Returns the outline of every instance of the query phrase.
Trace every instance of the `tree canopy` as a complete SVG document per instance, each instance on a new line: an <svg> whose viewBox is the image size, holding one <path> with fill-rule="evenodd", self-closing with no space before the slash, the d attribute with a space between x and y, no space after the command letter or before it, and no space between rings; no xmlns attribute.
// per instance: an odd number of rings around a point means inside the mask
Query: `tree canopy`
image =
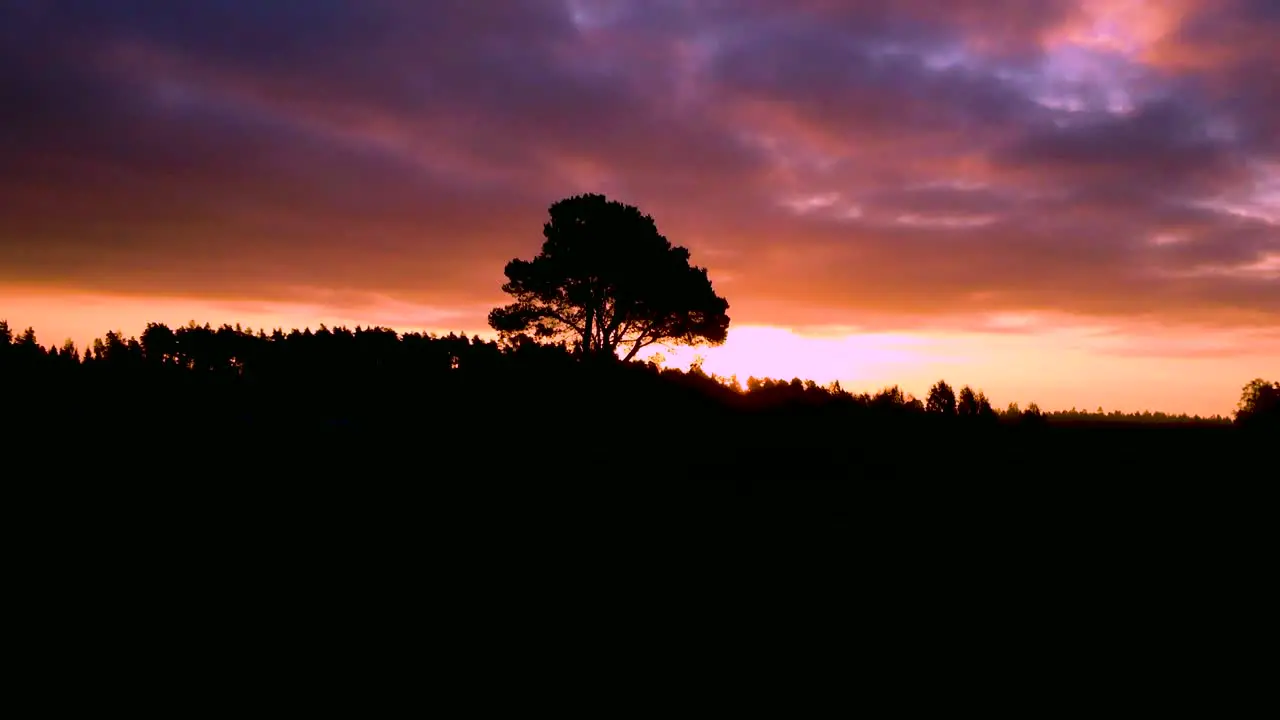
<svg viewBox="0 0 1280 720"><path fill-rule="evenodd" d="M931 387L926 402L926 410L931 413L952 416L957 415L957 400L954 390L945 380L940 380Z"/></svg>
<svg viewBox="0 0 1280 720"><path fill-rule="evenodd" d="M1243 390L1236 414L1237 422L1244 425L1271 426L1280 426L1280 382L1270 382L1258 377L1246 385Z"/></svg>
<svg viewBox="0 0 1280 720"><path fill-rule="evenodd" d="M594 193L566 198L550 205L541 251L531 260L514 259L505 266L506 283L501 288L515 300L490 312L489 324L506 337L528 333L541 340L576 342L581 353L614 355L625 349L624 360L632 360L641 349L657 343L718 345L725 340L729 323L727 300L716 294L705 268L691 265L689 250L673 244L659 232L654 219L634 207Z"/></svg>

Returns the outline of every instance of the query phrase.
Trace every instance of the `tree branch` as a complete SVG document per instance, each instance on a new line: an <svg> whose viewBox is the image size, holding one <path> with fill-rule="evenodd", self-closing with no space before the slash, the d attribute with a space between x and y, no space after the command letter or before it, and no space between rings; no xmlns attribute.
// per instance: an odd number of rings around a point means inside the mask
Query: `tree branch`
<svg viewBox="0 0 1280 720"><path fill-rule="evenodd" d="M659 342L660 338L654 337L644 341L638 338L632 348L622 360L625 362L632 360L637 353L642 349L657 342Z"/></svg>

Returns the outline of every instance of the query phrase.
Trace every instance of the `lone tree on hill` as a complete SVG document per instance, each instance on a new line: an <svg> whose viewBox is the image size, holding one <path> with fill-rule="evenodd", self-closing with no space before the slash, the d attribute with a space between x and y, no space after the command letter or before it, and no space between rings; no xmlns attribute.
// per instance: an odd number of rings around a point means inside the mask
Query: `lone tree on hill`
<svg viewBox="0 0 1280 720"><path fill-rule="evenodd" d="M550 221L544 225L542 251L530 261L515 259L506 264L503 291L514 298L514 303L491 310L488 323L504 337L531 332L538 340L575 340L582 355L613 355L625 348L624 361L631 360L641 349L656 343L719 345L725 340L729 322L727 301L716 294L705 268L690 265L688 249L672 245L658 230L653 219L632 206L589 193L564 199L549 206Z"/></svg>

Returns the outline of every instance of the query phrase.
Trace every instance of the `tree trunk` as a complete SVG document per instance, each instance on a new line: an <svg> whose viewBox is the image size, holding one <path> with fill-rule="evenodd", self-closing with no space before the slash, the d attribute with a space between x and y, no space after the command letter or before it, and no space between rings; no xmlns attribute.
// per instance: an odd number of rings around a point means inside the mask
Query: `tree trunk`
<svg viewBox="0 0 1280 720"><path fill-rule="evenodd" d="M594 314L591 309L587 309L584 322L582 346L582 353L583 357L589 356L592 350L593 334L593 326Z"/></svg>

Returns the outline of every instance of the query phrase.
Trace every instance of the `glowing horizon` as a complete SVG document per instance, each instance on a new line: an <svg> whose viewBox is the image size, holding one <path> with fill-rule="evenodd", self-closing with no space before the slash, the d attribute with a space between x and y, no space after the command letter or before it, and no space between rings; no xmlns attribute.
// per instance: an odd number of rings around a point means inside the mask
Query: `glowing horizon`
<svg viewBox="0 0 1280 720"><path fill-rule="evenodd" d="M1244 384L1274 368L1267 365L1280 354L1280 333L1268 336L1228 331L1206 331L1189 338L1151 328L1121 332L1099 325L1073 325L1059 317L1056 325L1032 327L1043 321L1029 315L991 318L984 327L928 332L861 330L838 326L791 328L746 325L731 327L728 340L720 347L647 348L638 359L658 358L664 366L686 369L700 357L704 371L727 378L735 376L745 385L748 377L813 380L823 385L837 380L850 392L872 392L895 385L920 398L938 379L983 390L997 407L1035 402L1047 410L1161 411L1174 414L1230 416ZM176 328L191 321L216 327L225 323L260 330L382 326L401 332L458 333L490 339L497 337L488 327L406 322L410 317L431 318L433 311L396 304L372 309L363 315L315 305L219 303L174 299L130 299L110 296L51 294L14 295L0 292L0 306L14 312L0 314L16 333L33 326L42 345L60 346L69 338L82 350L111 329L136 338L148 322L162 322Z"/></svg>

